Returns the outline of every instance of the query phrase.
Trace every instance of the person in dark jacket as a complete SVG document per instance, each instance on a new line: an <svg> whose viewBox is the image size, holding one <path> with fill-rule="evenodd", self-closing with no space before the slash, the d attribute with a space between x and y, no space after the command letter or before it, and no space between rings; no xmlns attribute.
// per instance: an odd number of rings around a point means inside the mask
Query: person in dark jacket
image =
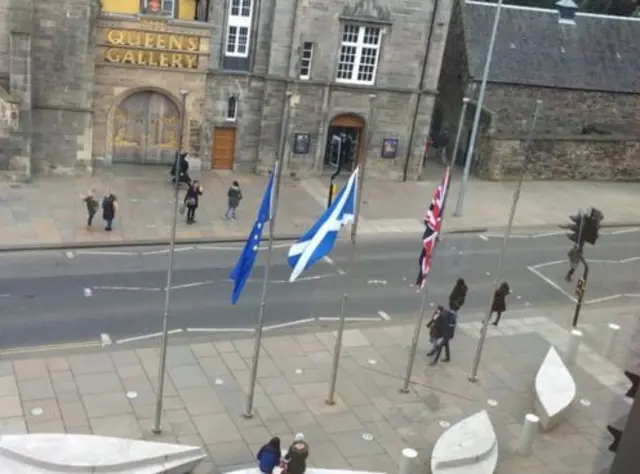
<svg viewBox="0 0 640 474"><path fill-rule="evenodd" d="M112 232L112 226L116 215L117 207L117 199L115 195L109 189L108 191L103 199L102 204L103 219L105 222L105 231Z"/></svg>
<svg viewBox="0 0 640 474"><path fill-rule="evenodd" d="M571 282L573 275L579 264L581 260L581 255L582 257L581 251L576 244L568 253L570 265L570 269L565 277L565 281Z"/></svg>
<svg viewBox="0 0 640 474"><path fill-rule="evenodd" d="M294 440L285 456L286 468L286 474L304 474L306 467L306 463L309 453L309 447L302 433L295 434Z"/></svg>
<svg viewBox="0 0 640 474"><path fill-rule="evenodd" d="M192 184L191 183L191 179L188 173L189 167L189 163L187 159L187 153L181 153L174 161L171 167L170 175L173 177L172 182L175 183L176 177L176 171L178 171L178 178L180 183L184 182L188 185Z"/></svg>
<svg viewBox="0 0 640 474"><path fill-rule="evenodd" d="M195 223L195 213L197 208L199 204L199 198L203 193L203 189L197 180L194 180L189 186L184 199L184 203L187 209L187 214L186 219L187 224L191 224Z"/></svg>
<svg viewBox="0 0 640 474"><path fill-rule="evenodd" d="M86 206L88 218L87 221L87 228L90 229L92 225L93 218L98 211L100 207L100 202L95 198L95 189L90 189L86 196L81 196Z"/></svg>
<svg viewBox="0 0 640 474"><path fill-rule="evenodd" d="M260 471L265 474L271 474L275 468L280 464L281 456L281 445L280 438L274 437L266 444L262 446L257 455L258 462Z"/></svg>
<svg viewBox="0 0 640 474"><path fill-rule="evenodd" d="M227 194L228 198L228 207L225 216L228 219L236 219L236 211L243 196L238 181L233 181L232 185L229 189Z"/></svg>
<svg viewBox="0 0 640 474"><path fill-rule="evenodd" d="M455 333L456 319L456 313L450 310L444 309L437 319L436 324L438 335L440 338L435 350L435 356L430 365L437 365L443 349L445 350L445 357L444 361L446 362L450 361L450 348L449 344L451 339L453 339Z"/></svg>
<svg viewBox="0 0 640 474"><path fill-rule="evenodd" d="M438 344L441 340L440 330L440 326L438 323L439 318L445 310L445 309L442 305L438 305L432 316L430 320L426 325L429 330L429 338L432 345L431 350L427 354L427 356L432 356L435 354L438 347Z"/></svg>
<svg viewBox="0 0 640 474"><path fill-rule="evenodd" d="M510 288L507 282L502 282L494 294L491 310L491 315L496 312L496 318L492 324L496 327L498 325L502 315L506 310L506 297L510 292Z"/></svg>
<svg viewBox="0 0 640 474"><path fill-rule="evenodd" d="M467 294L468 288L464 279L459 278L456 283L449 297L449 309L455 312L458 312L464 304Z"/></svg>

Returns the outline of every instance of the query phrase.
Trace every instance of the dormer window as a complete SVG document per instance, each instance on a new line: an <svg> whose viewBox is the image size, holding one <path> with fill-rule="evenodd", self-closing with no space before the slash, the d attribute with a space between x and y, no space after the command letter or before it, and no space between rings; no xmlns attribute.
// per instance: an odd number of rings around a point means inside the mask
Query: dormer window
<svg viewBox="0 0 640 474"><path fill-rule="evenodd" d="M176 12L177 0L143 0L143 12L148 14L161 15L165 15L173 18L176 16Z"/></svg>
<svg viewBox="0 0 640 474"><path fill-rule="evenodd" d="M226 40L225 55L235 57L248 57L252 14L252 0L230 0Z"/></svg>

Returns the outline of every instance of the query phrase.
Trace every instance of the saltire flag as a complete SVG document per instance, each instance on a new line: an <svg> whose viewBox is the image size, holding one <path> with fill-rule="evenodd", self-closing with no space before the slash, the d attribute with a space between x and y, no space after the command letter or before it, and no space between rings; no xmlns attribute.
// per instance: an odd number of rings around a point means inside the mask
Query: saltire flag
<svg viewBox="0 0 640 474"><path fill-rule="evenodd" d="M445 198L448 187L450 175L450 171L448 166L445 171L445 176L435 191L430 206L424 217L425 226L426 226L423 236L423 244L419 259L419 273L415 284L421 289L424 285L427 277L430 270L433 253L439 235L444 208Z"/></svg>
<svg viewBox="0 0 640 474"><path fill-rule="evenodd" d="M288 254L288 264L293 270L289 281L294 282L303 271L330 253L335 244L339 230L346 224L353 222L357 208L357 187L359 170L356 168L336 198L309 231L302 236L291 248Z"/></svg>
<svg viewBox="0 0 640 474"><path fill-rule="evenodd" d="M274 194L275 175L277 171L277 163L271 174L253 227L248 237L241 254L236 264L231 273L230 278L234 283L231 300L232 304L236 304L250 275L259 251L264 226L271 218L273 214L272 202Z"/></svg>

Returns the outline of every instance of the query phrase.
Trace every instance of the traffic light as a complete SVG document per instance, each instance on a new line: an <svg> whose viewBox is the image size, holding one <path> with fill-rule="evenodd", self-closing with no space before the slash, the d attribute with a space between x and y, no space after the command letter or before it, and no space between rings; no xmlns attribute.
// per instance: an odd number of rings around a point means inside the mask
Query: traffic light
<svg viewBox="0 0 640 474"><path fill-rule="evenodd" d="M570 217L572 223L567 228L572 232L566 235L568 238L579 246L582 247L585 241L584 238L584 232L583 232L586 216L580 212L579 214Z"/></svg>
<svg viewBox="0 0 640 474"><path fill-rule="evenodd" d="M629 411L615 421L607 426L607 429L614 439L608 450L612 452L616 452L625 430L629 416ZM637 374L627 370L624 373L627 378L631 381L632 385L626 393L625 396L634 400L640 384L640 376Z"/></svg>
<svg viewBox="0 0 640 474"><path fill-rule="evenodd" d="M599 230L604 216L602 212L594 208L592 208L590 212L586 218L585 218L583 230L582 229L583 237L583 241L594 245L599 236Z"/></svg>

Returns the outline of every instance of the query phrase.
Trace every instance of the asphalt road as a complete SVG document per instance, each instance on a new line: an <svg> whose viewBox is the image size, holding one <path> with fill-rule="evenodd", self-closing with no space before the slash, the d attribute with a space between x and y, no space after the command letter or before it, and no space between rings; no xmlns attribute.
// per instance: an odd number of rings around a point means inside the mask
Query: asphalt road
<svg viewBox="0 0 640 474"><path fill-rule="evenodd" d="M168 256L163 248L118 248L72 252L42 251L0 254L0 344L2 348L95 340L106 332L114 341L161 331ZM252 328L255 324L259 304L264 261L259 261L238 305L230 305L231 284L227 278L240 252L240 246L203 246L199 247L179 247L175 256L170 313L170 329L205 328ZM364 240L358 244L356 261L352 269L347 314L349 318L380 318L380 312L395 320L411 317L418 311L421 299L412 285L418 270L419 239ZM286 264L286 245L278 244L274 254L265 320L267 326L311 318L332 318L339 317L349 251L349 242L340 242L331 255L332 262L319 262L296 283L287 283L290 271ZM570 243L562 234L532 238L510 238L501 278L508 281L513 291L507 302L509 309L566 305L573 288L561 280L568 267L565 256ZM444 303L456 279L463 276L471 288L462 315L468 320L479 319L489 302L501 239L474 235L448 235L438 247L428 284L428 304ZM625 298L640 294L640 253L640 231L600 237L597 247L588 247L588 258L594 260L587 294L590 299Z"/></svg>

